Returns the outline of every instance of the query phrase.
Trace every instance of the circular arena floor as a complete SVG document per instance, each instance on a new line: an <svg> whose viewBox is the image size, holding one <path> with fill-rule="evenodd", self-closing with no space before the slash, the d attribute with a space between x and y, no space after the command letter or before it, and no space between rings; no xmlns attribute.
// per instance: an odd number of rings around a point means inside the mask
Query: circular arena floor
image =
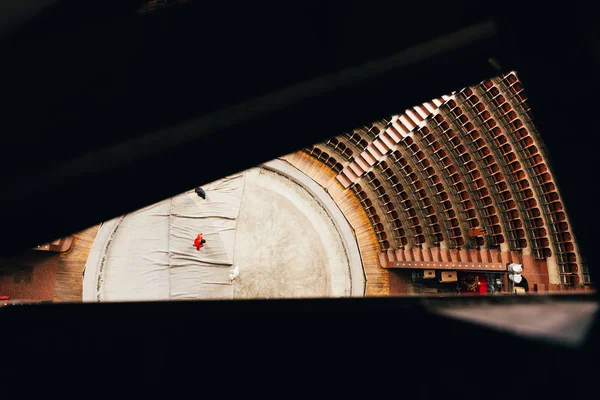
<svg viewBox="0 0 600 400"><path fill-rule="evenodd" d="M234 282L234 298L287 298L310 297L350 296L349 260L339 232L330 216L313 195L297 183L278 173L262 168L256 168L245 172L245 185L237 227L234 257L234 265L239 267L240 275Z"/></svg>
<svg viewBox="0 0 600 400"><path fill-rule="evenodd" d="M208 198L201 199L190 191L104 223L99 230L85 267L83 301L113 301L278 298L333 297L363 296L366 285L360 252L351 227L337 206L325 191L311 179L285 161L274 160L261 166L204 186ZM208 240L200 252L191 244L199 231ZM240 274L232 281L228 275L237 268Z"/></svg>

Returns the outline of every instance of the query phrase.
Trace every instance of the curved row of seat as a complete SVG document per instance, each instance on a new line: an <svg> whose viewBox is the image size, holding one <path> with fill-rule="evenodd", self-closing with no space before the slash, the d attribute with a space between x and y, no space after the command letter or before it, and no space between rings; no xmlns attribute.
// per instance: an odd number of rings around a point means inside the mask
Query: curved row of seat
<svg viewBox="0 0 600 400"><path fill-rule="evenodd" d="M401 114L381 120L329 140L322 146L313 146L304 150L334 170L340 183L355 194L368 215L378 240L380 251L388 254L401 254L409 261L412 254L425 254L426 249L454 249L466 257L484 259L489 256L474 256L471 251L494 251L514 258L516 254L530 254L536 260L553 259L558 267L562 284L575 284L579 283L580 257L555 181L549 168L540 137L536 130L522 85L514 73L509 73L410 109Z"/></svg>
<svg viewBox="0 0 600 400"><path fill-rule="evenodd" d="M425 154L411 136L407 136L401 141L400 145L406 158L400 158L401 164L408 163L406 168L410 168L412 174L416 174L416 182L425 182L425 197L420 199L423 210L425 210L425 218L424 223L429 231L430 244L438 244L444 235L447 242L447 246L458 248L464 245L463 233L455 207L451 201L440 178L432 166L430 161L425 157ZM440 223L444 228L445 235L440 234L441 228Z"/></svg>
<svg viewBox="0 0 600 400"><path fill-rule="evenodd" d="M446 216L447 220L453 220L456 216L455 210L460 210L458 216L461 220L465 221L467 231L474 230L481 226L481 213L476 210L470 194L476 188L473 186L468 190L472 183L470 180L466 185L462 177L464 174L456 167L456 163L446 151L442 147L434 133L436 129L441 129L437 117L441 118L439 114L427 122L426 126L414 132L412 139L419 143L424 155L428 159L433 161L432 169L437 170L437 177L441 176L441 189L436 193L439 203L443 205L449 201L455 206L450 209L447 205L443 207L448 210ZM484 239L480 236L471 236L467 235L473 247L478 247L484 245ZM469 169L469 165L472 161L462 163ZM439 178L435 177L432 182L436 184ZM484 223L488 232L490 227ZM462 245L459 241L458 246Z"/></svg>
<svg viewBox="0 0 600 400"><path fill-rule="evenodd" d="M313 145L313 146L303 149L306 153L312 156L326 165L331 168L334 172L339 173L343 169L343 165L339 162L338 162L336 158L328 153L322 150L317 146Z"/></svg>
<svg viewBox="0 0 600 400"><path fill-rule="evenodd" d="M346 188L357 181L371 168L378 162L387 157L395 148L398 143L406 136L424 124L428 117L438 109L438 108L448 96L442 96L442 97L412 108L407 110L403 114L393 116L389 119L383 119L375 122L368 127L357 130L364 135L368 132L372 138L362 152L356 156L354 161L345 167L340 178L340 180Z"/></svg>
<svg viewBox="0 0 600 400"><path fill-rule="evenodd" d="M373 202L374 195L367 193L368 189L364 188L359 184L355 184L351 189L355 195L356 195L369 219L377 237L379 247L382 252L392 248L388 239L390 237L388 231L382 220L383 213L380 207Z"/></svg>
<svg viewBox="0 0 600 400"><path fill-rule="evenodd" d="M400 173L397 164L389 163L385 161L377 164L378 168L374 170L389 187L397 205L391 211L389 215L393 219L393 223L396 228L402 222L402 227L412 231L412 239L409 244L408 239L398 238L401 243L398 248L418 246L426 241L420 222L420 220L425 216L421 213L417 216L419 210L416 206L420 193L417 191L412 191L410 185L411 183L404 174ZM367 180L374 179L376 175L372 170L365 175ZM394 165L395 169L391 169L390 165ZM398 234L404 231L397 231Z"/></svg>
<svg viewBox="0 0 600 400"><path fill-rule="evenodd" d="M510 185L517 203L517 210L521 217L511 224L511 228L518 224L512 232L513 236L524 243L519 243L518 249L526 247L523 225L527 226L528 244L533 249L533 253L536 258L544 258L551 255L548 246L548 241L543 230L529 228L535 225L535 220L533 216L538 215L539 211L532 192L527 186L527 181L517 156L508 142L504 130L506 126L502 116L498 117L493 115L499 106L492 101L489 107L469 88L460 92L459 98L464 97L466 106L470 113L475 115L475 119L480 126L484 126L484 136L497 159L503 173Z"/></svg>
<svg viewBox="0 0 600 400"><path fill-rule="evenodd" d="M336 137L332 137L325 142L326 145L338 154L347 161L350 161L353 157L353 153L352 149L348 147L345 143Z"/></svg>
<svg viewBox="0 0 600 400"><path fill-rule="evenodd" d="M514 73L509 73L492 80L488 80L481 83L480 88L489 98L493 98L498 105L498 113L502 115L507 123L507 129L508 135L522 159L535 192L543 210L544 225L534 228L549 230L563 283L579 283L579 274L578 258L575 243L556 184L546 161L546 156L540 145L540 138L532 121L531 108L526 104L527 99L522 85Z"/></svg>
<svg viewBox="0 0 600 400"><path fill-rule="evenodd" d="M371 223L376 235L379 247L382 252L391 248L390 240L393 236L392 232L389 227L391 222L388 215L389 211L389 207L393 207L393 203L386 198L386 193L378 181L373 182L369 180L369 188L364 188L357 184L353 189L354 194L357 196ZM309 148L304 149L305 152L331 167L336 173L340 173L342 169L352 163L354 158L354 152L360 151L360 146L364 146L366 142L365 136L369 136L373 139L379 133L379 129L374 125L370 127L359 128L351 133L328 139L324 144L327 148L332 150L344 159L343 163L338 162L335 158L322 149L320 144L313 145Z"/></svg>
<svg viewBox="0 0 600 400"><path fill-rule="evenodd" d="M461 204L464 219L468 222L471 229L483 226L485 232L492 240L492 246L503 242L498 222L486 207L492 206L488 199L488 192L472 157L457 137L449 122L444 116L443 110L441 108L439 113L434 116L429 122L427 130L423 130L421 135L417 132L415 136L421 136L429 144L434 158L442 167L446 171L447 181L455 195L457 203ZM477 246L484 246L484 238L480 236L473 245Z"/></svg>
<svg viewBox="0 0 600 400"><path fill-rule="evenodd" d="M415 231L413 237L406 233L405 229L414 229L418 224L418 218L408 194L405 189L405 185L400 182L397 172L394 170L393 165L383 160L378 166L377 172L384 185L387 189L389 194L394 198L396 206L388 215L392 225L393 234L396 242L396 248L414 247L419 242L424 239L421 232ZM372 172L368 172L368 179L372 178ZM410 242L408 238L413 238Z"/></svg>
<svg viewBox="0 0 600 400"><path fill-rule="evenodd" d="M508 240L509 249L514 250L525 248L527 244L520 220L520 215L516 208L510 186L506 178L508 172L500 160L499 155L493 151L494 146L482 132L486 132L489 127L493 122L485 119L477 121L477 117L471 119L474 109L469 107L468 103L461 104L459 96L454 100L449 101L442 107L457 128L457 132L464 142L463 147L473 155L474 161L472 165L475 169L469 175L475 174L474 179L482 179L476 183L479 188L479 200L483 205L485 214L490 220L494 234L494 241L499 244ZM503 214L504 218L499 217Z"/></svg>
<svg viewBox="0 0 600 400"><path fill-rule="evenodd" d="M361 134L355 131L351 131L353 132L346 133L344 134L350 142L351 143L361 152L365 150L369 143L369 141L362 137Z"/></svg>

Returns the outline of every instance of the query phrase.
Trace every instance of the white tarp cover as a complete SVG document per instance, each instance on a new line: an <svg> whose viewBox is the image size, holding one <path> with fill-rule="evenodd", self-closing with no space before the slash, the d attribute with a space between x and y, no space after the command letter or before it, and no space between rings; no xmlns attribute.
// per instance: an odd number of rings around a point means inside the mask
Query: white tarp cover
<svg viewBox="0 0 600 400"><path fill-rule="evenodd" d="M206 200L199 197L193 190L137 211L106 222L101 226L86 263L83 286L83 301L136 301L149 300L233 298L233 288L229 275L233 261L236 221L239 213L244 184L244 174L238 174L214 182L203 187L206 192ZM192 244L198 233L202 233L206 242L199 252Z"/></svg>

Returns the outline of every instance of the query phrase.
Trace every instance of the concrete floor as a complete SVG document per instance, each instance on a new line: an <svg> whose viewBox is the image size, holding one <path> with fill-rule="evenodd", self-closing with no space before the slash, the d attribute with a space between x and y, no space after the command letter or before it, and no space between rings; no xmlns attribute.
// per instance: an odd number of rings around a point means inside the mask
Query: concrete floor
<svg viewBox="0 0 600 400"><path fill-rule="evenodd" d="M234 298L288 298L311 297L341 297L350 295L349 263L339 234L333 222L318 201L306 190L289 179L267 169L255 168L245 172L245 185L237 227L234 257L234 266L239 267L240 274L234 282Z"/></svg>
<svg viewBox="0 0 600 400"><path fill-rule="evenodd" d="M230 187L223 181L213 193L207 184L207 200L186 193L107 222L101 227L91 251L84 279L84 301L125 301L216 298L259 298L349 297L363 294L364 284L362 266L356 242L343 215L322 189L311 180L285 163L276 164L245 170L241 185ZM201 253L193 249L192 242L197 232L203 232L208 241ZM207 224L212 221L231 223L231 229L216 230ZM223 252L212 249L227 234L231 234ZM239 276L231 282L229 272L239 267ZM207 289L207 285L220 288L218 293Z"/></svg>

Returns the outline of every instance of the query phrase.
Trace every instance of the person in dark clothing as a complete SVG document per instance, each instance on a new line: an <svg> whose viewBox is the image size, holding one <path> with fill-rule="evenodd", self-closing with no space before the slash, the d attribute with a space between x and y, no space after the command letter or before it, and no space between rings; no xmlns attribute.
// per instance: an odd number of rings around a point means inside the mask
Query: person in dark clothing
<svg viewBox="0 0 600 400"><path fill-rule="evenodd" d="M204 190L200 187L196 187L195 190L196 194L200 197L204 199L206 199L206 194Z"/></svg>
<svg viewBox="0 0 600 400"><path fill-rule="evenodd" d="M517 283L514 283L514 287L521 287L525 289L525 292L527 292L529 291L529 287L527 279L523 276L522 277L521 282Z"/></svg>

